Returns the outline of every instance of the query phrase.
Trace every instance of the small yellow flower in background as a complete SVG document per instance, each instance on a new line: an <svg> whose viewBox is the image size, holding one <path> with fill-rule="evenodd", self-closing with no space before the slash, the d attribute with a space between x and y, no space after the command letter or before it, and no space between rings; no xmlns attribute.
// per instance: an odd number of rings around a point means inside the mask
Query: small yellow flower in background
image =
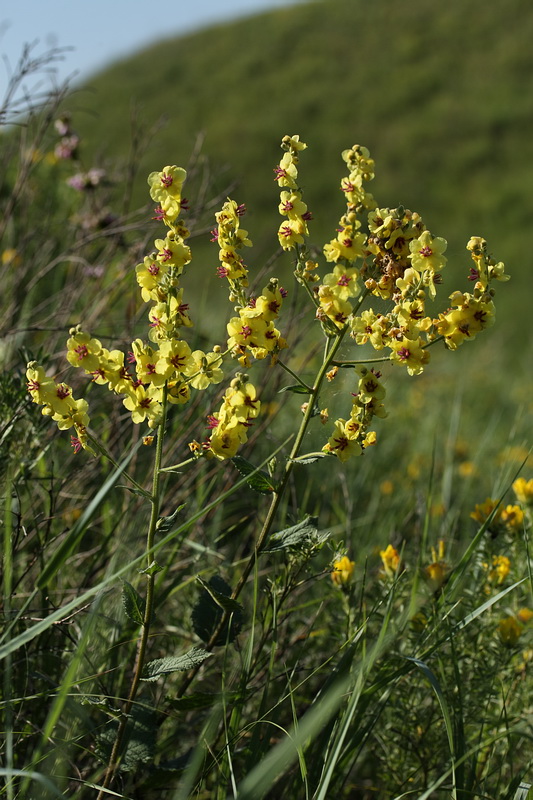
<svg viewBox="0 0 533 800"><path fill-rule="evenodd" d="M510 559L503 555L493 556L492 563L492 569L489 570L488 577L489 582L494 583L501 584L509 574L511 565ZM488 564L484 564L485 568L488 569Z"/></svg>
<svg viewBox="0 0 533 800"><path fill-rule="evenodd" d="M331 577L334 584L339 587L345 586L351 582L353 573L354 572L355 562L351 561L346 555L333 563L333 572L331 573Z"/></svg>
<svg viewBox="0 0 533 800"><path fill-rule="evenodd" d="M481 524L483 524L495 509L498 504L498 501L488 497L482 504L476 504L474 512L471 512L470 517ZM502 511L499 508L495 513L492 522L494 524L498 522L501 516Z"/></svg>
<svg viewBox="0 0 533 800"><path fill-rule="evenodd" d="M9 248L2 251L1 262L3 266L19 266L22 262L22 260L16 249L12 248Z"/></svg>
<svg viewBox="0 0 533 800"><path fill-rule="evenodd" d="M398 571L401 561L399 552L390 543L385 550L380 550L380 555L386 575L390 578L394 578Z"/></svg>
<svg viewBox="0 0 533 800"><path fill-rule="evenodd" d="M510 616L501 620L498 625L498 633L503 644L510 647L516 645L522 632L522 627L514 616Z"/></svg>
<svg viewBox="0 0 533 800"><path fill-rule="evenodd" d="M445 560L445 545L444 540L440 539L436 548L431 548L432 563L425 568L425 574L429 585L432 591L436 591L441 588L445 581L449 570L449 566Z"/></svg>
<svg viewBox="0 0 533 800"><path fill-rule="evenodd" d="M474 476L477 474L477 469L472 461L464 461L459 464L458 468L458 472L460 476L466 478Z"/></svg>
<svg viewBox="0 0 533 800"><path fill-rule="evenodd" d="M394 483L390 480L385 480L380 483L379 490L384 495L391 495L394 490Z"/></svg>
<svg viewBox="0 0 533 800"><path fill-rule="evenodd" d="M512 487L518 502L527 505L533 504L533 478L529 479L527 482L525 478L521 477L514 481Z"/></svg>
<svg viewBox="0 0 533 800"><path fill-rule="evenodd" d="M519 621L523 624L527 624L533 620L533 610L526 607L519 609L516 615Z"/></svg>
<svg viewBox="0 0 533 800"><path fill-rule="evenodd" d="M501 511L501 520L509 531L516 531L522 529L524 522L524 513L518 505L508 505Z"/></svg>

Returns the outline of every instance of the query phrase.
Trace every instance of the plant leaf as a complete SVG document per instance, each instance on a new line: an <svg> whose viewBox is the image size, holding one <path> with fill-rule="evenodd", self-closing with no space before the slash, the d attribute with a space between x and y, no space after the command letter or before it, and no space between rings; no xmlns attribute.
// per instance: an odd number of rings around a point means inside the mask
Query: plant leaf
<svg viewBox="0 0 533 800"><path fill-rule="evenodd" d="M178 671L187 671L202 663L213 654L198 647L194 647L185 654L180 656L171 656L151 661L145 664L141 680L146 681L154 681L163 675Z"/></svg>
<svg viewBox="0 0 533 800"><path fill-rule="evenodd" d="M122 592L122 597L123 607L127 617L137 624L141 625L144 623L145 601L131 584L127 581L123 581Z"/></svg>
<svg viewBox="0 0 533 800"><path fill-rule="evenodd" d="M250 476L247 483L253 490L263 494L270 494L276 490L277 485L265 471L256 469L256 467L241 456L233 456L232 462L243 477Z"/></svg>
<svg viewBox="0 0 533 800"><path fill-rule="evenodd" d="M271 535L268 545L262 552L275 552L287 549L306 550L311 550L320 547L330 537L330 531L325 531L319 532L316 526L317 518L309 515L300 522L295 525L275 533Z"/></svg>
<svg viewBox="0 0 533 800"><path fill-rule="evenodd" d="M305 394L309 396L310 392L308 388L302 384L296 384L283 387L277 392L279 393L290 392L300 394Z"/></svg>

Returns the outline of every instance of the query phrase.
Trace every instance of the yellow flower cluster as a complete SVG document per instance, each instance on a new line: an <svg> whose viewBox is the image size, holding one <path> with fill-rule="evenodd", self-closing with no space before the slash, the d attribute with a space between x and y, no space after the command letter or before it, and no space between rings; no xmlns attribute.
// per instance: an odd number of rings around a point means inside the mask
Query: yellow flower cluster
<svg viewBox="0 0 533 800"><path fill-rule="evenodd" d="M387 415L384 406L381 401L385 395L385 390L379 379L382 374L362 366L356 370L359 375L358 392L354 394L350 418L346 420L341 418L336 420L334 431L326 444L322 447L323 452L335 455L343 462L347 461L352 455L360 455L365 448L376 443L376 435L374 431L368 431L369 426L375 416L383 418Z"/></svg>
<svg viewBox="0 0 533 800"><path fill-rule="evenodd" d="M248 375L238 374L232 381L229 388L225 392L220 410L208 417L208 425L213 431L210 437L205 444L205 449L216 456L220 460L233 457L241 444L247 440L247 432L252 420L258 416L260 409L260 404L254 385L248 381Z"/></svg>
<svg viewBox="0 0 533 800"><path fill-rule="evenodd" d="M510 533L518 531L523 528L525 517L523 510L517 505L513 505L509 504L504 507L497 508L498 501L488 497L482 504L476 504L474 511L469 516L477 522L483 524L494 511L494 515L491 522L491 528L496 532L502 529Z"/></svg>
<svg viewBox="0 0 533 800"><path fill-rule="evenodd" d="M295 135L291 137L287 136L283 138L281 146L285 152L274 172L279 187L283 189L280 196L279 211L286 219L282 222L278 231L278 238L283 250L291 250L297 245L303 244L305 236L309 234L307 222L311 219L311 215L302 199L301 191L297 183L298 172L297 165L299 160L298 153L307 148L307 145L299 140L299 136Z"/></svg>
<svg viewBox="0 0 533 800"><path fill-rule="evenodd" d="M187 174L181 167L167 166L161 171L151 173L148 178L151 198L158 203L155 218L164 222L169 230L165 237L156 239L154 251L136 266L136 278L144 301L150 304L148 315L150 344L135 338L128 358L121 350L109 350L79 326L71 329L67 345L67 359L71 365L81 369L97 383L120 395L135 424L146 422L150 428L158 428L162 419L165 401L176 404L188 403L192 389L201 391L224 380L222 348L215 346L210 353L192 349L181 337L182 329L193 326L179 281L191 257L191 251L186 242L189 232L179 217L186 203L182 196L182 186ZM247 429L258 413L260 405L252 385L239 379L225 393L221 411L211 417L211 427L216 428L209 441L199 448L199 454L209 451L219 458L230 458L246 438ZM51 415L61 428L75 427L77 436L73 438L74 448L87 447L87 404L85 400L74 401L71 388L64 384L57 385L33 361L28 367L28 388L34 401L44 405L43 413ZM282 292L274 278L255 301L248 300L241 313L255 332L253 342L232 340L229 348L247 356L247 349L258 358L277 351L284 343L273 324L282 301ZM228 278L236 299L246 284L246 269L237 253L239 247L252 244L238 224L242 209L229 199L216 216L218 224L217 237L221 250L221 269Z"/></svg>
<svg viewBox="0 0 533 800"><path fill-rule="evenodd" d="M277 318L286 292L278 286L277 278L272 278L259 297L248 299L247 304L237 308L238 316L232 317L227 325L228 338L227 345L233 356L238 359L242 366L249 366L251 362L250 356L256 359L263 359L270 355L275 359L277 353L288 345L279 330L275 327L274 322Z"/></svg>
<svg viewBox="0 0 533 800"><path fill-rule="evenodd" d="M43 406L42 415L51 416L61 430L66 430L74 427L76 435L70 438L76 453L81 447L95 454L88 443L86 428L89 424L88 405L85 399L74 399L71 387L65 383L57 383L51 378L47 376L43 367L33 361L28 363L26 372L27 382L27 387L33 402Z"/></svg>

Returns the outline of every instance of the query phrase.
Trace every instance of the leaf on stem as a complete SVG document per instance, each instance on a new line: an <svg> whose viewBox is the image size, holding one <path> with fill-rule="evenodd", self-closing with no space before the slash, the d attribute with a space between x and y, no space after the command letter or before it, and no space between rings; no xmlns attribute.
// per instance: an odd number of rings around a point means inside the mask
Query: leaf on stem
<svg viewBox="0 0 533 800"><path fill-rule="evenodd" d="M122 597L123 607L127 617L134 622L140 625L144 623L145 606L146 606L145 600L128 581L123 581L122 592Z"/></svg>
<svg viewBox="0 0 533 800"><path fill-rule="evenodd" d="M178 656L171 656L151 661L145 664L141 678L144 681L154 681L163 675L178 671L187 671L199 665L213 654L198 647L194 647L184 655Z"/></svg>
<svg viewBox="0 0 533 800"><path fill-rule="evenodd" d="M316 526L317 518L309 515L300 522L295 525L275 533L271 535L268 546L261 551L264 553L269 553L276 552L287 549L291 549L301 551L311 551L320 548L330 535L330 531L323 531L319 532Z"/></svg>
<svg viewBox="0 0 533 800"><path fill-rule="evenodd" d="M276 491L277 485L265 471L256 469L256 467L241 456L234 456L231 460L241 475L245 476L251 475L247 481L248 486L259 493L266 494L270 494Z"/></svg>

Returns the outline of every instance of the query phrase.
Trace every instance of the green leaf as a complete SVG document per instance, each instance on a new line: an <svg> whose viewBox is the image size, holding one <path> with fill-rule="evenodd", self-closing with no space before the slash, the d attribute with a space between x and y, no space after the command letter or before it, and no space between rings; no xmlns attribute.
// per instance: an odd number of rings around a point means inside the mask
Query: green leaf
<svg viewBox="0 0 533 800"><path fill-rule="evenodd" d="M232 642L241 630L243 619L243 608L237 601L231 599L232 588L219 576L215 575L206 583L200 579L197 579L202 587L202 591L192 613L192 621L195 632L203 641L208 642L219 624L225 612L231 612L231 616L226 622L215 642L216 645L223 645L227 642Z"/></svg>
<svg viewBox="0 0 533 800"><path fill-rule="evenodd" d="M132 621L140 625L144 624L145 603L145 599L141 597L134 587L128 581L123 581L122 596L123 607L126 614Z"/></svg>
<svg viewBox="0 0 533 800"><path fill-rule="evenodd" d="M270 494L277 490L277 485L265 471L256 469L256 467L241 456L235 456L231 459L233 463L243 477L250 476L247 483L253 490L263 494Z"/></svg>
<svg viewBox="0 0 533 800"><path fill-rule="evenodd" d="M326 458L331 454L322 452L317 452L311 453L301 456L289 460L296 464L310 464L315 462L323 458Z"/></svg>
<svg viewBox="0 0 533 800"><path fill-rule="evenodd" d="M317 549L329 538L331 532L327 531L319 532L316 526L317 518L307 515L302 521L291 527L275 533L271 535L268 546L262 552L266 553L276 552L287 549L292 549L301 551Z"/></svg>
<svg viewBox="0 0 533 800"><path fill-rule="evenodd" d="M296 384L283 387L277 392L279 393L290 392L298 394L304 394L309 395L310 393L308 388L302 384Z"/></svg>
<svg viewBox="0 0 533 800"><path fill-rule="evenodd" d="M213 654L198 647L194 647L185 654L180 656L172 656L154 660L145 664L141 680L146 681L154 681L163 675L178 671L187 671L202 663Z"/></svg>
<svg viewBox="0 0 533 800"><path fill-rule="evenodd" d="M162 571L164 567L161 567L154 559L147 568L139 570L139 574L144 574L150 576L154 575Z"/></svg>
<svg viewBox="0 0 533 800"><path fill-rule="evenodd" d="M155 750L157 726L157 712L153 709L146 706L136 705L133 709L130 717L127 722L120 754L120 771L125 772L132 772L136 770L138 765L153 762ZM118 721L112 721L98 737L97 743L101 756L107 761L110 756L118 728Z"/></svg>
<svg viewBox="0 0 533 800"><path fill-rule="evenodd" d="M162 517L158 519L156 525L156 529L157 533L163 535L169 533L173 527L177 517L180 512L185 506L185 504L181 504L171 515Z"/></svg>

